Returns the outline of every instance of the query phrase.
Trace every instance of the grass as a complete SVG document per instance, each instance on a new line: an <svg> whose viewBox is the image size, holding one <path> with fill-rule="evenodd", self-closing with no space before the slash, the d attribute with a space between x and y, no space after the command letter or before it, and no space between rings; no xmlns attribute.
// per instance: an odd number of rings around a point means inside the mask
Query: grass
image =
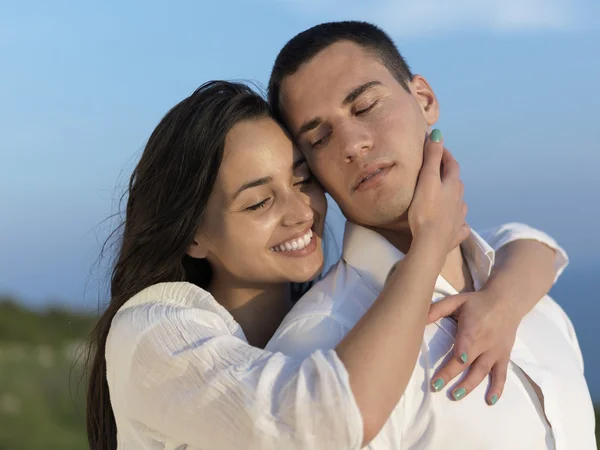
<svg viewBox="0 0 600 450"><path fill-rule="evenodd" d="M82 377L84 360L79 352L84 349L84 339L91 329L94 319L58 310L51 310L41 313L26 310L11 302L0 302L0 450L79 450L87 448L85 429L85 383Z"/></svg>

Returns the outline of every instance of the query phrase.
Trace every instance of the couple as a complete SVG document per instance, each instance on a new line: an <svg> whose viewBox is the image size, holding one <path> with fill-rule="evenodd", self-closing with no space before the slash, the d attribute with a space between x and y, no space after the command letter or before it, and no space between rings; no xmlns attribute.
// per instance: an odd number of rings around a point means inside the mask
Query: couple
<svg viewBox="0 0 600 450"><path fill-rule="evenodd" d="M86 414L91 449L361 449L595 449L594 418L590 396L583 375L583 361L571 322L559 306L545 295L566 264L566 256L548 235L515 223L478 235L465 224L466 209L458 165L443 145L440 130L429 131L440 115L436 97L424 77L413 75L388 36L375 26L357 21L321 24L294 37L279 53L269 83L269 104L243 84L208 82L168 112L154 131L131 178L122 241L111 279L111 304L96 326ZM324 221L327 205L322 188L334 197L347 219L341 260L318 281L323 264Z"/></svg>

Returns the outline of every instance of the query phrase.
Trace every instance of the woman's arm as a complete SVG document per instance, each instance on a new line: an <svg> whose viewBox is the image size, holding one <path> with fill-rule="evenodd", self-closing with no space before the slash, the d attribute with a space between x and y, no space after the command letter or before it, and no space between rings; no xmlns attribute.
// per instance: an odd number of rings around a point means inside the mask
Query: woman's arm
<svg viewBox="0 0 600 450"><path fill-rule="evenodd" d="M514 314L520 321L539 301L545 295L549 292L553 285L557 274L555 262L557 257L556 250L540 242L533 240L521 239L507 244L499 249L496 254L496 260L494 268L485 286L485 290L497 301L501 301L503 307L508 314Z"/></svg>

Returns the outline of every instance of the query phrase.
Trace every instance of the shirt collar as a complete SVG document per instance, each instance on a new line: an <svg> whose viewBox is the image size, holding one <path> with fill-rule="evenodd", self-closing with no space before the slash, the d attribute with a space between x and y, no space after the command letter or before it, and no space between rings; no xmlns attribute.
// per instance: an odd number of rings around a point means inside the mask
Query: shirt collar
<svg viewBox="0 0 600 450"><path fill-rule="evenodd" d="M353 267L359 274L364 279L378 291L382 289L391 268L398 261L404 258L405 254L392 245L387 239L375 231L348 221L346 221L343 246L342 257L346 263ZM469 237L460 245L473 277L476 289L480 288L485 282L489 276L495 260L495 252L486 241L472 229ZM449 287L448 283L440 276L436 285L436 289L442 286Z"/></svg>
<svg viewBox="0 0 600 450"><path fill-rule="evenodd" d="M479 290L489 277L495 262L495 250L477 233L471 229L470 235L461 245L461 249L469 267L472 275L476 290Z"/></svg>

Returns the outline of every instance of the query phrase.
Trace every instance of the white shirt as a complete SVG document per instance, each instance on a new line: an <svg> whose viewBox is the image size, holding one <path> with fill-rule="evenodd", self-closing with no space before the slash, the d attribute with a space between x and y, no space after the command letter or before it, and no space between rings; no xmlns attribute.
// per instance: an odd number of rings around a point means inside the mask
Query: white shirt
<svg viewBox="0 0 600 450"><path fill-rule="evenodd" d="M351 391L346 370L334 350L317 350L306 358L297 358L269 352L249 345L240 327L226 310L215 301L209 293L189 283L161 283L148 288L131 299L119 310L112 323L106 347L107 376L111 401L117 425L117 444L119 450L186 450L299 449L346 450L360 448L363 438L362 418Z"/></svg>
<svg viewBox="0 0 600 450"><path fill-rule="evenodd" d="M384 428L369 445L369 449L454 449L467 450L520 449L595 450L594 415L591 399L583 374L583 359L572 324L558 304L546 295L524 318L519 328L502 397L495 406L487 406L485 397L489 384L485 381L461 401L450 400L450 393L458 380L452 382L436 393L430 389L433 374L450 356L457 325L448 317L426 327L421 352L405 392ZM284 321L266 348L270 350L303 357L318 348L333 349L369 308L381 290L391 266L405 256L376 232L348 222L344 238L343 257L296 305ZM483 238L474 233L461 245L476 288L480 289L489 276L494 263L495 250L515 239L536 239L557 250L557 277L567 264L567 256L548 235L520 224L509 224L485 234ZM457 293L449 283L439 275L432 301ZM540 387L544 397L543 407L523 371Z"/></svg>

